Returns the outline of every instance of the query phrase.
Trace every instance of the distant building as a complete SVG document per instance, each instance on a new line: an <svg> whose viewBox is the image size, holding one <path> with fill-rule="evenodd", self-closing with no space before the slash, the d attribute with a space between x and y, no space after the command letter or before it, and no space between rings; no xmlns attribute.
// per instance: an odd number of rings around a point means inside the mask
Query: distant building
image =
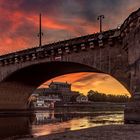
<svg viewBox="0 0 140 140"><path fill-rule="evenodd" d="M55 97L59 98L60 100L56 102L65 102L63 103L71 102L71 98L76 95L78 96L79 94L79 92L73 91L71 91L71 84L70 84L66 82L65 83L61 82L52 82L50 83L48 88L44 88L38 89L33 93L35 94L39 94L40 96L44 96L46 97L47 95L47 98L52 99Z"/></svg>
<svg viewBox="0 0 140 140"><path fill-rule="evenodd" d="M79 95L76 99L77 102L79 103L83 103L88 102L88 97L83 95Z"/></svg>
<svg viewBox="0 0 140 140"><path fill-rule="evenodd" d="M66 82L67 83L59 82L51 82L49 86L49 90L50 89L56 92L62 92L60 93L65 92L65 93L68 92L66 93L71 92L71 84L70 84Z"/></svg>
<svg viewBox="0 0 140 140"><path fill-rule="evenodd" d="M50 96L39 96L37 97L35 103L34 101L34 106L35 108L44 107L49 109L53 109L54 107L54 103L58 101L62 101L61 100L58 96L54 95L52 96L48 95Z"/></svg>

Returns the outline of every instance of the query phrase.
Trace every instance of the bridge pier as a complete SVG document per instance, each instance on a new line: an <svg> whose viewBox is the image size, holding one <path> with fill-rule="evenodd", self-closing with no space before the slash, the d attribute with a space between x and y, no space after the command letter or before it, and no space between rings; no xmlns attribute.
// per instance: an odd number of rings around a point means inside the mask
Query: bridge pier
<svg viewBox="0 0 140 140"><path fill-rule="evenodd" d="M140 92L136 92L132 98L130 102L127 103L124 111L124 122L127 124L133 124L140 123Z"/></svg>
<svg viewBox="0 0 140 140"><path fill-rule="evenodd" d="M10 113L14 112L12 113L21 112L27 112L25 111L29 112L30 108L29 110L29 102L28 100L30 96L34 89L34 87L30 86L28 86L19 82L9 81L7 82L1 82L0 85L0 114L4 114L5 112L5 115L8 111Z"/></svg>

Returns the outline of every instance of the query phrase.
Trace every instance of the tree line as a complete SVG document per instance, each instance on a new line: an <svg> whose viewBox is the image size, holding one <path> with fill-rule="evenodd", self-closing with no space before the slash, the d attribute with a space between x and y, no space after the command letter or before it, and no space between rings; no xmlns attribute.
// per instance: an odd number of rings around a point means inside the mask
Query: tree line
<svg viewBox="0 0 140 140"><path fill-rule="evenodd" d="M96 91L90 90L87 95L88 96L88 100L90 101L99 102L123 102L121 103L125 102L128 102L130 99L130 97L126 95L116 95L108 94L100 93Z"/></svg>

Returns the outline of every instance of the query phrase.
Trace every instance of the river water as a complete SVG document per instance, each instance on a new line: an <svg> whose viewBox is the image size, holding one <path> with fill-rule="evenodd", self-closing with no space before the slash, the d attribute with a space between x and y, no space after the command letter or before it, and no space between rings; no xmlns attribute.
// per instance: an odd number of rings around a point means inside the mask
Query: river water
<svg viewBox="0 0 140 140"><path fill-rule="evenodd" d="M9 137L15 139L27 137L37 137L39 136L62 132L75 130L104 125L115 124L123 124L124 112L122 111L96 111L92 112L74 111L76 112L70 111L62 111L58 110L60 111L37 111L33 117L0 117L0 139L9 138Z"/></svg>

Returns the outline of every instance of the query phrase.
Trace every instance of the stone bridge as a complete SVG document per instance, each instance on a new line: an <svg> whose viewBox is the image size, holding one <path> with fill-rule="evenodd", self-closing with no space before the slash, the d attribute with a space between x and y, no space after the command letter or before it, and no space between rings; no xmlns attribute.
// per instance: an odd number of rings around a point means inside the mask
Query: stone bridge
<svg viewBox="0 0 140 140"><path fill-rule="evenodd" d="M33 48L4 55L0 57L0 110L28 109L28 98L36 88L46 81L54 77L59 76L65 74L79 72L93 72L109 74L115 78L125 86L129 90L132 95L140 91L139 83L140 84L140 46L140 9L133 13L127 18L119 29L110 30L103 32L80 37L45 45L37 48Z"/></svg>

